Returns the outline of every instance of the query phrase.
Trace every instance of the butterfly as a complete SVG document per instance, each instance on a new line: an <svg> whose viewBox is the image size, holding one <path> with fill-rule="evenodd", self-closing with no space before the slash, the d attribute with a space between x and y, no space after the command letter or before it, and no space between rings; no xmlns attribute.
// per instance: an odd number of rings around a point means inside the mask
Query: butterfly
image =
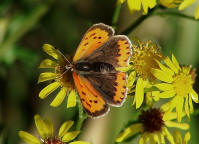
<svg viewBox="0 0 199 144"><path fill-rule="evenodd" d="M79 96L83 107L89 116L94 117L98 117L106 114L109 110L109 105L116 107L121 106L125 100L127 93L127 89L126 85L127 81L127 74L116 70L116 67L127 67L131 56L131 49L132 45L130 41L127 36L121 35L114 35L114 29L111 27L102 23L98 23L89 28L83 37L77 49L72 62L65 66L66 69L71 69L74 83Z"/></svg>

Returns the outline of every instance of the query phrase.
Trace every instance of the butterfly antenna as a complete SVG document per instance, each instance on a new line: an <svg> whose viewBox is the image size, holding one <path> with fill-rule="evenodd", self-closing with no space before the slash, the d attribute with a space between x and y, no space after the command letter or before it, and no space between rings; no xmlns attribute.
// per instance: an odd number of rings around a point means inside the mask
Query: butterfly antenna
<svg viewBox="0 0 199 144"><path fill-rule="evenodd" d="M66 61L70 64L71 64L69 60L66 58L66 56L57 49L56 49L59 54L63 56Z"/></svg>
<svg viewBox="0 0 199 144"><path fill-rule="evenodd" d="M56 78L57 79L61 78L69 69L66 69L61 75Z"/></svg>

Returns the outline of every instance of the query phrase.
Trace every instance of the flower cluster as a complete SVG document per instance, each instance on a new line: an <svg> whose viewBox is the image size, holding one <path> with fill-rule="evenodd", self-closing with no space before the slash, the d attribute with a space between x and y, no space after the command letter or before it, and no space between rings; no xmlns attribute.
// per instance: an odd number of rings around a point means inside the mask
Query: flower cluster
<svg viewBox="0 0 199 144"><path fill-rule="evenodd" d="M149 9L151 9L155 7L156 5L156 0L126 0L128 5L128 7L131 13L133 13L135 11L141 11L139 10L143 9L143 14L147 14ZM118 4L121 4L125 2L125 0L118 0Z"/></svg>
<svg viewBox="0 0 199 144"><path fill-rule="evenodd" d="M126 1L127 1L128 7L130 12L133 13L135 11L143 11L143 14L147 14L149 10L149 9L153 9L155 7L159 5L163 6L167 8L178 8L179 11L183 10L188 7L192 5L197 1L195 0L158 0L160 1L156 0L118 0L118 4L122 4ZM199 19L199 2L198 5L196 7L194 15L195 19Z"/></svg>
<svg viewBox="0 0 199 144"><path fill-rule="evenodd" d="M189 126L186 122L182 123L181 121L186 115L190 120L190 115L194 110L193 106L193 102L198 103L198 94L194 91L193 86L196 76L195 69L190 66L185 66L180 65L173 54L172 54L171 58L162 54L160 50L160 47L150 41L142 42L138 40L136 44L133 45L133 54L131 59L130 64L127 68L121 68L117 70L128 72L129 74L128 82L129 92L129 96L134 96L133 104L136 104L136 109L140 108L142 109L148 107L148 109L143 110L139 115L138 122L134 123L128 127L123 130L116 140L116 142L121 142L133 136L138 133L142 133L139 139L139 144L154 143L165 144L165 137L172 144L181 143L183 142L178 130L173 135L169 132L168 127L172 127L185 130L189 130ZM153 104L157 101L160 101L164 102L159 108L154 108ZM188 131L184 139L184 143L188 143L190 138L190 134ZM164 98L169 100L166 102L163 101ZM141 107L142 105L146 105L145 107Z"/></svg>

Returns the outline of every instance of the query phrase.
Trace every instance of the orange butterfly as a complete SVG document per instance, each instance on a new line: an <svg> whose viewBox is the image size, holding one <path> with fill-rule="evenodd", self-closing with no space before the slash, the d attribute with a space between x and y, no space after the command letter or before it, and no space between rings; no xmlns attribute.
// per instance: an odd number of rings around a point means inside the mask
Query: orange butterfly
<svg viewBox="0 0 199 144"><path fill-rule="evenodd" d="M74 82L84 109L88 114L93 117L97 117L103 115L109 111L109 105L118 107L121 106L125 99L127 94L127 89L126 85L127 79L127 74L123 72L116 71L115 67L124 67L128 66L129 61L131 54L131 48L132 46L130 41L127 36L121 35L114 35L114 31L111 27L101 23L94 25L87 31L79 45L76 52L72 63L68 63L65 67L66 71L71 70L72 72Z"/></svg>

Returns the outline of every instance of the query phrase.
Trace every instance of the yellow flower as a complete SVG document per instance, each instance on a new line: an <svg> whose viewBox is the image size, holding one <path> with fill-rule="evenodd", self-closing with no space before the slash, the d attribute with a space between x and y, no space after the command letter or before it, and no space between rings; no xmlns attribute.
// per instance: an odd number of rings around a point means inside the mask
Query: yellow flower
<svg viewBox="0 0 199 144"><path fill-rule="evenodd" d="M137 134L140 134L139 140L138 144L165 144L165 136L169 143L171 144L175 144L174 139L174 138L170 132L169 133L168 127L172 127L181 129L185 130L189 129L189 125L186 123L178 123L174 121L177 117L176 113L174 112L165 113L163 112L159 109L154 108L146 111L143 111L139 116L139 122L133 124L128 127L117 137L116 142L121 142Z"/></svg>
<svg viewBox="0 0 199 144"><path fill-rule="evenodd" d="M151 9L155 7L156 5L156 0L127 0L128 7L130 11L131 12L133 13L135 11L141 11L141 7L143 10L143 14L147 14L148 13L148 9ZM118 0L118 4L121 4L125 2L125 0Z"/></svg>
<svg viewBox="0 0 199 144"><path fill-rule="evenodd" d="M60 105L63 101L66 95L69 93L67 105L67 107L74 107L76 104L76 93L74 89L74 86L71 71L66 67L71 64L68 61L65 57L65 56L60 53L62 52L60 52L51 45L47 44L44 44L43 46L43 50L49 55L53 57L56 61L54 61L50 59L46 59L42 61L39 67L40 68L46 68L51 71L41 73L38 80L38 83L50 80L54 80L54 81L43 89L41 91L38 96L42 99L46 98L46 97L60 87L59 92L55 98L51 103L50 105L54 107L56 107Z"/></svg>
<svg viewBox="0 0 199 144"><path fill-rule="evenodd" d="M175 8L179 6L183 1L184 0L160 0L160 4L168 8Z"/></svg>
<svg viewBox="0 0 199 144"><path fill-rule="evenodd" d="M175 130L173 136L174 134L174 138L175 144L188 144L189 141L191 137L190 132L186 132L184 138L184 139L183 141L180 133L177 129L176 132Z"/></svg>
<svg viewBox="0 0 199 144"><path fill-rule="evenodd" d="M178 9L181 10L183 10L194 3L196 0L184 0L180 5ZM199 19L199 3L196 8L195 13L194 12L195 19Z"/></svg>
<svg viewBox="0 0 199 144"><path fill-rule="evenodd" d="M74 122L75 121L67 121L62 124L59 130L58 136L53 136L54 131L52 121L48 119L43 120L39 115L35 115L34 118L36 127L38 132L41 137L41 140L32 135L27 132L23 131L19 131L19 136L22 140L28 144L64 144L70 142L69 144L89 144L88 142L78 141L69 142L71 141L77 137L79 135L80 131L74 131L68 132L69 129L73 126Z"/></svg>
<svg viewBox="0 0 199 144"><path fill-rule="evenodd" d="M144 98L144 91L146 88L150 88L155 81L156 79L151 72L151 69L154 68L159 68L159 67L155 60L157 59L160 60L164 57L162 55L160 52L160 48L156 45L150 41L145 42L137 41L138 45L133 45L133 53L130 63L131 61L130 67L135 70L131 73L130 73L128 82L128 86L130 89L135 80L136 76L138 76L138 77L135 90L135 97L133 103L134 104L136 104L136 108L138 108L142 105ZM154 92L152 93L148 93L148 95L154 95L154 98L156 93Z"/></svg>
<svg viewBox="0 0 199 144"><path fill-rule="evenodd" d="M173 99L169 102L163 105L162 108L166 111L172 111L175 107L178 116L178 120L180 123L182 115L183 107L184 106L185 107L185 111L188 117L190 117L190 113L194 112L193 111L193 107L192 100L197 103L198 103L198 94L194 91L192 87L194 83L194 81L195 75L193 70L191 70L191 67L185 66L180 66L173 54L172 56L172 60L170 60L167 56L164 60L166 66L157 61L159 65L160 69L152 69L152 72L156 78L162 81L163 82L155 85L159 90L160 88L161 92L159 95L160 98L171 98Z"/></svg>

